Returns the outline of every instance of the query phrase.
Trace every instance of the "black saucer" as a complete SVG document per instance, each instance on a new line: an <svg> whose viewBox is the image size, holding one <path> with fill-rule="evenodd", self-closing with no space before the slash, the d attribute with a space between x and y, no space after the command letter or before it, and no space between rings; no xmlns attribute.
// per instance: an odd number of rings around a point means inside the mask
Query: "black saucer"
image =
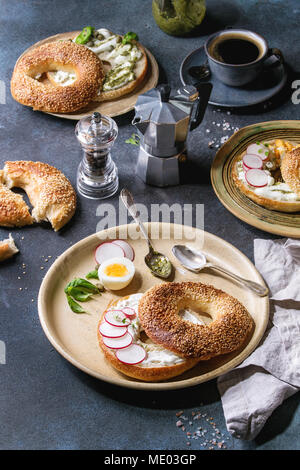
<svg viewBox="0 0 300 470"><path fill-rule="evenodd" d="M224 84L211 74L208 78L202 80L202 82L208 82L212 83L213 87L210 98L209 104L222 107L245 107L259 104L268 100L279 92L285 85L287 78L287 72L283 63L277 66L263 71L257 79L249 84L242 87L231 87ZM207 58L203 46L190 53L183 61L180 68L180 79L184 85L192 85L197 81L189 73L190 67L198 66L205 63Z"/></svg>

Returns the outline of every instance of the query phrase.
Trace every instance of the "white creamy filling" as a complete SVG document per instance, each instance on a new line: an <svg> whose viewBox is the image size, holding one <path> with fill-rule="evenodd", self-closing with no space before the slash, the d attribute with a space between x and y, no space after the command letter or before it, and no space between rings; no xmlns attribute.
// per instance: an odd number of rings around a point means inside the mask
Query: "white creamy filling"
<svg viewBox="0 0 300 470"><path fill-rule="evenodd" d="M125 307L129 307L135 310L136 314L136 318L132 320L131 324L128 327L128 332L133 336L133 343L137 343L146 349L147 355L143 362L139 364L139 366L146 367L158 367L175 365L184 361L183 358L170 351L165 349L158 345L145 343L141 341L140 334L143 330L143 329L138 317L138 304L143 294L134 294L125 299L120 300L115 307L117 309L121 309ZM188 310L184 310L179 313L184 319L196 324L203 325L206 324L201 320L192 312Z"/></svg>
<svg viewBox="0 0 300 470"><path fill-rule="evenodd" d="M128 72L128 67L133 68L134 64L142 57L142 52L134 45L128 44L122 45L120 36L113 34L109 31L103 28L96 30L105 38L101 40L93 37L85 46L91 50L103 61L107 61L111 64L112 70L116 67L123 67L122 71L118 72L117 76L118 82L116 85L110 85L104 82L103 90L106 91L117 89L125 85L129 82L135 79L134 71ZM58 70L50 73L54 81L61 86L67 86L72 84L76 79L76 74Z"/></svg>
<svg viewBox="0 0 300 470"><path fill-rule="evenodd" d="M237 162L237 170L239 179L252 191L258 195L264 197L274 200L279 201L291 202L300 200L300 198L297 194L293 192L287 184L283 182L279 182L275 183L275 181L270 172L266 168L265 170L268 175L268 183L266 187L257 188L248 184L245 177L245 173L242 161Z"/></svg>

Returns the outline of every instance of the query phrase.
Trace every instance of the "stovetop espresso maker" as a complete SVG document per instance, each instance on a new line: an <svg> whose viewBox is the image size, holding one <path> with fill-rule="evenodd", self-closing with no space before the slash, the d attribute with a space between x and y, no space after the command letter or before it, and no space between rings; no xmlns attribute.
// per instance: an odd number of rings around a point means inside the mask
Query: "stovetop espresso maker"
<svg viewBox="0 0 300 470"><path fill-rule="evenodd" d="M140 147L137 165L137 173L145 183L160 187L180 184L179 164L186 160L187 155L186 142L189 130L194 130L201 123L205 112L212 87L211 83L205 83L192 86L185 86L172 93L171 88L168 84L161 85L139 96L135 106L135 116L132 123L137 129L140 140Z"/></svg>

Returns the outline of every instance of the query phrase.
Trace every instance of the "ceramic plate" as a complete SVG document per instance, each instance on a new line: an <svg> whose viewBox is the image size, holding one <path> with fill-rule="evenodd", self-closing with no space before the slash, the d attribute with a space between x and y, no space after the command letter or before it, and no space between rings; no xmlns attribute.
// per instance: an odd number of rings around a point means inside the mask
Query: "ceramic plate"
<svg viewBox="0 0 300 470"><path fill-rule="evenodd" d="M208 81L212 83L213 87L209 102L212 105L226 107L246 107L259 104L271 98L279 92L284 87L287 77L287 73L283 64L273 68L269 68L266 72L261 74L255 81L243 87L231 87L224 84L212 75L202 82ZM189 75L189 71L190 67L206 63L206 56L203 46L188 55L183 61L180 68L180 77L183 84L193 85L197 80Z"/></svg>
<svg viewBox="0 0 300 470"><path fill-rule="evenodd" d="M275 138L281 138L300 143L300 121L291 121L274 121L258 123L242 128L231 137L219 150L216 155L211 168L211 179L214 190L217 196L224 206L237 217L250 225L270 233L295 238L300 238L300 213L284 213L267 209L253 202L237 188L233 182L231 174L233 161L236 156L244 151L248 145L257 141L271 140Z"/></svg>
<svg viewBox="0 0 300 470"><path fill-rule="evenodd" d="M59 353L75 366L92 376L107 382L134 389L154 390L175 389L191 386L210 380L231 369L244 360L258 344L265 330L268 319L268 297L260 298L236 284L228 278L220 276L212 271L206 271L196 274L183 270L173 256L171 250L172 246L178 242L201 248L207 253L209 259L244 277L263 284L263 280L249 259L233 246L214 235L190 227L168 224L152 223L147 225L149 232L155 230L159 238L153 241L154 247L159 246L160 251L169 256L175 267L174 281L200 281L214 285L239 299L249 311L255 321L255 329L249 342L240 351L203 362L184 374L173 379L160 383L145 383L126 376L112 368L105 360L97 340L97 325L101 314L110 301L137 292L144 292L149 288L162 281L152 276L144 263L144 257L147 251L147 244L144 239L128 240L135 251L135 260L136 274L131 284L125 289L116 293L107 291L84 305L90 314L76 314L71 311L67 303L64 288L69 281L76 277L83 277L95 267L94 250L101 241L106 239L123 238L128 226L113 228L92 235L80 241L66 251L56 260L47 273L40 288L38 303L40 321L46 336ZM130 224L131 230L137 230L136 225ZM179 237L184 229L183 239Z"/></svg>
<svg viewBox="0 0 300 470"><path fill-rule="evenodd" d="M97 111L104 115L112 117L124 114L133 109L139 95L155 87L158 81L159 71L158 65L153 55L145 48L148 59L148 68L145 79L143 81L139 86L130 93L118 99L104 102L92 102L87 107L72 113L47 113L61 118L73 120L79 120ZM30 50L43 44L59 40L73 38L81 32L79 31L72 31L74 32L61 33L44 39L36 43L27 49L21 56Z"/></svg>

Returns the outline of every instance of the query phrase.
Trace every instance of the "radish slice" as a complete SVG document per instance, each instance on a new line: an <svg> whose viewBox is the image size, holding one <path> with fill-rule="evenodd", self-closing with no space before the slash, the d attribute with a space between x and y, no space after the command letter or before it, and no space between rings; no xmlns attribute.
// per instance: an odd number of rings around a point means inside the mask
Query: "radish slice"
<svg viewBox="0 0 300 470"><path fill-rule="evenodd" d="M99 331L101 335L110 338L117 338L121 337L125 335L127 331L127 326L123 327L116 327L112 325L105 321L101 323L99 327Z"/></svg>
<svg viewBox="0 0 300 470"><path fill-rule="evenodd" d="M268 176L265 171L258 169L250 169L245 173L245 177L248 184L255 187L263 187L267 185L268 181Z"/></svg>
<svg viewBox="0 0 300 470"><path fill-rule="evenodd" d="M243 158L243 164L246 168L247 169L262 169L263 165L262 160L258 155L250 154L245 154Z"/></svg>
<svg viewBox="0 0 300 470"><path fill-rule="evenodd" d="M259 156L262 160L266 160L268 157L269 152L268 147L262 144L251 144L247 149L247 154L253 154Z"/></svg>
<svg viewBox="0 0 300 470"><path fill-rule="evenodd" d="M133 339L130 333L127 332L126 334L119 338L114 338L102 337L103 343L108 347L112 349L121 349L126 348L131 345Z"/></svg>
<svg viewBox="0 0 300 470"><path fill-rule="evenodd" d="M133 343L135 344L132 344L126 348L116 351L116 356L119 361L124 363L133 365L142 362L146 357L146 353L145 349L141 346L137 344Z"/></svg>
<svg viewBox="0 0 300 470"><path fill-rule="evenodd" d="M122 327L126 326L130 324L130 319L126 317L122 310L109 310L105 313L104 317L105 321L111 325L115 327Z"/></svg>
<svg viewBox="0 0 300 470"><path fill-rule="evenodd" d="M121 247L124 251L126 259L127 258L131 261L133 261L135 256L134 250L133 249L129 243L124 240L121 240L117 239L119 240L114 240L112 243L117 245Z"/></svg>
<svg viewBox="0 0 300 470"><path fill-rule="evenodd" d="M134 309L129 307L124 307L123 309L122 307L122 312L124 313L126 317L130 319L134 319L136 317L136 313Z"/></svg>
<svg viewBox="0 0 300 470"><path fill-rule="evenodd" d="M104 242L96 248L95 253L95 259L98 264L100 264L109 259L117 257L117 258L121 258L125 257L125 253L123 249L118 245L115 244L111 242Z"/></svg>

